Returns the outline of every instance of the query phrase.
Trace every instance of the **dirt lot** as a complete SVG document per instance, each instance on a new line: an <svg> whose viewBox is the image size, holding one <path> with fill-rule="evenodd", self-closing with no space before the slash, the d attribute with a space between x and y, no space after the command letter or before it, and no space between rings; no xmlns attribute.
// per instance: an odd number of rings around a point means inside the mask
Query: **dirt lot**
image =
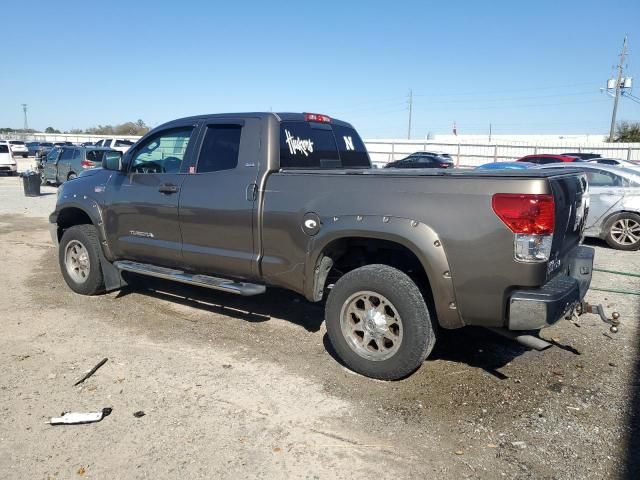
<svg viewBox="0 0 640 480"><path fill-rule="evenodd" d="M161 282L151 282L99 297L79 297L65 286L58 269L56 252L48 237L46 216L55 202L55 194L29 199L22 197L17 179L0 178L0 316L3 328L0 345L0 478L454 478L617 478L639 465L640 429L632 411L640 411L640 374L636 367L640 297L591 290L588 301L612 303L623 315L624 325L615 336L593 316L583 317L579 327L565 320L542 334L560 345L542 352L530 351L478 328L443 333L432 356L414 376L399 382L378 382L350 373L334 359L324 331L322 308L286 291L272 290L262 297L243 298ZM640 253L615 252L596 242L598 267L640 273ZM90 411L112 406L114 412L99 424L50 427L46 420L65 411ZM593 287L640 292L640 279L596 272ZM80 387L71 385L104 356L110 360ZM147 414L140 419L132 415L141 409Z"/></svg>

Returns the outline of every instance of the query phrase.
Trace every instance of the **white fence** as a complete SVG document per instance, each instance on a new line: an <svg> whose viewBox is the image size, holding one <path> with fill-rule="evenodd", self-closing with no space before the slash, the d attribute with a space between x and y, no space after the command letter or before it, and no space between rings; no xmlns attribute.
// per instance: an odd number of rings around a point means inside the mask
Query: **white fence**
<svg viewBox="0 0 640 480"><path fill-rule="evenodd" d="M582 152L597 153L605 157L617 158L631 160L640 160L640 143L614 143L590 142L586 144L579 144L560 142L552 144L522 143L460 143L425 141L417 141L385 139L386 140L365 140L365 144L374 164L381 166L391 161L401 159L416 151L435 151L448 153L452 156L456 164L460 166L475 166L492 162L515 160L526 155L548 153Z"/></svg>
<svg viewBox="0 0 640 480"><path fill-rule="evenodd" d="M640 143L619 143L559 141L542 143L538 142L515 141L481 142L461 142L422 140L373 139L364 141L373 163L380 166L392 161L403 158L416 151L436 151L448 153L452 156L456 164L460 166L475 166L491 162L515 160L526 155L548 153L583 152L591 152L600 154L604 157L609 157L640 161ZM26 141L67 141L78 143L90 141L94 142L103 138L118 138L138 141L139 136L75 134L49 134L39 133L30 135L2 135L4 139L18 139Z"/></svg>
<svg viewBox="0 0 640 480"><path fill-rule="evenodd" d="M114 138L130 140L136 142L141 136L123 135L104 135L82 134L69 134L63 133L57 134L35 133L33 134L0 134L0 138L4 140L22 140L26 142L30 141L49 142L59 142L68 141L73 143L92 142L98 141L105 138Z"/></svg>

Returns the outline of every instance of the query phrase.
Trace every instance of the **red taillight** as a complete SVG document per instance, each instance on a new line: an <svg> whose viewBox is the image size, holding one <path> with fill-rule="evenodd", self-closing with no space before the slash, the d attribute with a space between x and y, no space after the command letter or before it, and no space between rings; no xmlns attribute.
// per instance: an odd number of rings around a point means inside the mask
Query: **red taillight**
<svg viewBox="0 0 640 480"><path fill-rule="evenodd" d="M87 159L83 160L82 160L80 164L82 168L90 168L95 166L95 163L89 160L85 160Z"/></svg>
<svg viewBox="0 0 640 480"><path fill-rule="evenodd" d="M305 121L311 122L326 123L331 123L331 119L329 116L321 114L311 113L304 113L304 117Z"/></svg>
<svg viewBox="0 0 640 480"><path fill-rule="evenodd" d="M548 235L553 233L555 222L555 206L553 196L548 194L500 194L493 195L492 204L493 210L497 215L513 233Z"/></svg>

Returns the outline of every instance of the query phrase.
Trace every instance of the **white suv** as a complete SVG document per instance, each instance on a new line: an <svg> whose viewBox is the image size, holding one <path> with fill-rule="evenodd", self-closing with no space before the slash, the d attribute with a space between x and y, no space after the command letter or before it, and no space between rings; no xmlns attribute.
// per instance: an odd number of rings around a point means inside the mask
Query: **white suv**
<svg viewBox="0 0 640 480"><path fill-rule="evenodd" d="M16 175L17 171L17 164L13 157L9 143L5 141L0 141L0 172L9 175Z"/></svg>
<svg viewBox="0 0 640 480"><path fill-rule="evenodd" d="M29 152L27 147L23 141L15 140L9 140L8 143L12 152L14 156L20 155L24 158L28 157Z"/></svg>
<svg viewBox="0 0 640 480"><path fill-rule="evenodd" d="M93 145L98 146L106 147L126 153L127 151L135 142L130 140L113 138L109 138L98 141Z"/></svg>

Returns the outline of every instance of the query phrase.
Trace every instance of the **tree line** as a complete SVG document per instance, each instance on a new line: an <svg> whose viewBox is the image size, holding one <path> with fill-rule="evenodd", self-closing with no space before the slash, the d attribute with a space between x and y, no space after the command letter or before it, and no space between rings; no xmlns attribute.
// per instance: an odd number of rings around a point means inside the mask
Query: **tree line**
<svg viewBox="0 0 640 480"><path fill-rule="evenodd" d="M35 134L39 133L56 134L79 134L102 135L142 136L151 129L140 119L135 122L126 122L114 125L100 125L85 129L74 129L62 131L51 126L47 127L44 132L33 129L26 129L0 128L0 134Z"/></svg>

